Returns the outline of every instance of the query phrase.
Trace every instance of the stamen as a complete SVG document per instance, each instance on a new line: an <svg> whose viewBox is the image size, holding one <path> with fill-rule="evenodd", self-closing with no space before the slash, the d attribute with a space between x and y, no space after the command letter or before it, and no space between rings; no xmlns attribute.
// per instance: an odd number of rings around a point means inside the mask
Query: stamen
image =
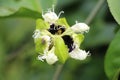
<svg viewBox="0 0 120 80"><path fill-rule="evenodd" d="M61 34L65 31L65 27L60 25L51 24L49 29L47 30L52 34L56 34L60 35Z"/></svg>
<svg viewBox="0 0 120 80"><path fill-rule="evenodd" d="M58 19L63 12L64 14L64 11L60 11L59 15L58 13Z"/></svg>

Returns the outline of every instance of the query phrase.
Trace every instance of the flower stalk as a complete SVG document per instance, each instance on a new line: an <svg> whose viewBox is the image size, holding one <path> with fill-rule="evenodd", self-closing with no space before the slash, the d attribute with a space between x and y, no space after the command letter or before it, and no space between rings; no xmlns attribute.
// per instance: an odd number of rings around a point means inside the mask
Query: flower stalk
<svg viewBox="0 0 120 80"><path fill-rule="evenodd" d="M58 80L60 74L63 68L64 64L59 64L57 67L56 71L55 72L52 80Z"/></svg>

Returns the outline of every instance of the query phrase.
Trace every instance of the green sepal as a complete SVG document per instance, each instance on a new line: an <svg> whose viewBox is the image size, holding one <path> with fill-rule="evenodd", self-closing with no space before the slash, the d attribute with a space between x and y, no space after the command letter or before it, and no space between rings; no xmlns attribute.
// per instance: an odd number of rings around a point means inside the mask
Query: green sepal
<svg viewBox="0 0 120 80"><path fill-rule="evenodd" d="M79 45L80 47L80 45L83 41L84 39L84 35L82 34L75 34L75 32L72 36L75 43Z"/></svg>
<svg viewBox="0 0 120 80"><path fill-rule="evenodd" d="M68 49L63 40L61 37L62 36L58 36L56 34L54 37L54 43L55 49L55 53L61 63L65 63L66 59L67 61L68 55Z"/></svg>
<svg viewBox="0 0 120 80"><path fill-rule="evenodd" d="M72 34L76 34L71 30L73 29L70 28L66 29L66 30L62 35L62 36L67 35L71 36Z"/></svg>
<svg viewBox="0 0 120 80"><path fill-rule="evenodd" d="M69 28L69 26L65 18L61 18L56 21L57 25L62 25L66 28Z"/></svg>
<svg viewBox="0 0 120 80"><path fill-rule="evenodd" d="M44 54L44 50L45 50L47 45L46 41L41 38L37 38L36 40L35 38L35 46L36 52L40 54Z"/></svg>
<svg viewBox="0 0 120 80"><path fill-rule="evenodd" d="M49 28L49 24L41 19L37 19L36 22L36 29L43 30L48 29Z"/></svg>

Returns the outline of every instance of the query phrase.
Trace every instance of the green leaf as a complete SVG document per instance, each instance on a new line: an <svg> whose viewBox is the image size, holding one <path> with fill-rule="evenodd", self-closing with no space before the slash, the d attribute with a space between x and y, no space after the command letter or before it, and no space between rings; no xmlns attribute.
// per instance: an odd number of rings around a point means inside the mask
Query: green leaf
<svg viewBox="0 0 120 80"><path fill-rule="evenodd" d="M11 14L9 12L7 14L6 13L4 14L4 13L0 13L0 18L6 18L6 17L30 17L30 18L34 18L34 19L41 18L42 16L41 16L41 13L37 12L37 11L35 11L22 7L18 10L17 11ZM2 12L1 10L0 12ZM7 15L7 14L9 14ZM3 14L3 15L2 15ZM5 14L6 14L6 15Z"/></svg>
<svg viewBox="0 0 120 80"><path fill-rule="evenodd" d="M110 80L117 80L118 77L120 73L120 43L119 45L120 41L120 30L119 30L114 39L111 43L108 49L107 53L105 57L105 71L107 75Z"/></svg>
<svg viewBox="0 0 120 80"><path fill-rule="evenodd" d="M119 25L120 23L120 0L107 0L108 4L108 5L113 16Z"/></svg>
<svg viewBox="0 0 120 80"><path fill-rule="evenodd" d="M55 52L55 53L62 64L63 63L64 63L68 57L68 51L67 47L64 42L62 38L60 37L62 36L57 36L57 34L54 38Z"/></svg>
<svg viewBox="0 0 120 80"><path fill-rule="evenodd" d="M12 14L16 13L20 10L22 9L20 8L26 8L24 9L29 10L35 12L41 12L40 2L36 0L5 0L7 1L3 0L0 0L0 15L1 17L8 16L12 15ZM24 13L25 14L23 11L22 15ZM21 10L20 12L22 12ZM26 15L27 15L27 14L26 13Z"/></svg>
<svg viewBox="0 0 120 80"><path fill-rule="evenodd" d="M7 17L12 16L13 18L13 16L17 17L15 16L19 17L17 16L24 17L30 17L34 18L35 17L36 18L41 17L42 8L43 10L46 3L46 5L49 4L47 8L51 8L53 4L56 0L41 0L43 1L39 0L0 0L0 17Z"/></svg>

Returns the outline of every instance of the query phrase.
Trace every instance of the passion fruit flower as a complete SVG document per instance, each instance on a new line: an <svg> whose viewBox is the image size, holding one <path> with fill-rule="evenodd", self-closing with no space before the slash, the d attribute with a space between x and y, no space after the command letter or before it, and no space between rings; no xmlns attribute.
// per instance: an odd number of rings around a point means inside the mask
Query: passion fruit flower
<svg viewBox="0 0 120 80"><path fill-rule="evenodd" d="M65 18L59 18L61 13L57 16L55 12L54 13L54 9L53 11L48 11L47 13L43 14L42 15L44 20L40 19L37 19L36 24L36 29L33 36L36 48L36 52L39 53L38 59L42 61L46 61L49 64L53 64L57 61L63 63L70 57L79 60L84 60L88 56L89 52L86 52L86 51L79 48L80 46L80 45L84 39L84 37L83 33L89 31L89 27L84 23L77 23L71 27L67 24L67 22Z"/></svg>

